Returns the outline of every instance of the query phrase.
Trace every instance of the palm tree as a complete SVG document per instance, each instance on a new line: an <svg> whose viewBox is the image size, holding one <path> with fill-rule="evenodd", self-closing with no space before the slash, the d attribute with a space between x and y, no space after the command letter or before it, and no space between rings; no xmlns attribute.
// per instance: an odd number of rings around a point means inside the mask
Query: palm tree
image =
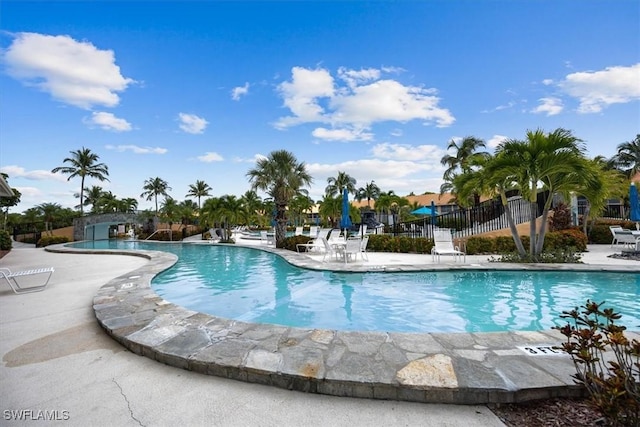
<svg viewBox="0 0 640 427"><path fill-rule="evenodd" d="M80 214L83 215L85 177L95 178L101 181L110 181L107 179L108 173L108 167L102 163L96 163L100 157L96 154L91 152L91 150L83 147L82 149L70 152L72 156L64 159L62 163L68 163L72 166L62 166L52 169L52 173L56 173L60 172L64 174L69 174L67 181L77 176L81 176L80 201Z"/></svg>
<svg viewBox="0 0 640 427"><path fill-rule="evenodd" d="M368 200L367 201L367 205L370 209L370 200L377 200L381 193L380 189L373 180L370 182L365 184L365 187L361 187L357 190L355 195L355 199L359 202L364 199Z"/></svg>
<svg viewBox="0 0 640 427"><path fill-rule="evenodd" d="M304 213L310 211L314 204L313 200L306 194L302 194L303 193L296 195L291 201L289 207L289 211L294 217L294 221L295 225L304 224L305 217Z"/></svg>
<svg viewBox="0 0 640 427"><path fill-rule="evenodd" d="M346 188L348 192L352 194L356 192L356 179L352 177L345 172L340 172L339 170L337 177L330 177L326 179L328 184L325 190L325 194L333 197L342 195L344 188Z"/></svg>
<svg viewBox="0 0 640 427"><path fill-rule="evenodd" d="M103 188L95 185L85 190L85 195L83 204L86 206L91 205L91 213L97 213L98 204L101 197L103 193Z"/></svg>
<svg viewBox="0 0 640 427"><path fill-rule="evenodd" d="M258 221L260 213L263 209L263 201L259 197L256 192L252 190L248 190L240 198L243 204L246 211L247 216L246 221L248 225Z"/></svg>
<svg viewBox="0 0 640 427"><path fill-rule="evenodd" d="M487 166L487 173L495 179L510 183L520 190L523 197L530 202L530 225L529 229L530 241L530 256L535 260L542 251L547 223L547 217L552 201L552 195L558 193L562 194L602 186L601 177L589 166L581 140L572 135L570 131L561 128L547 134L540 130L528 131L526 141L508 140L500 144L496 151L496 157ZM537 200L539 190L547 190L549 194L543 209L540 230L537 230Z"/></svg>
<svg viewBox="0 0 640 427"><path fill-rule="evenodd" d="M329 195L325 195L322 200L318 201L319 207L319 212L320 216L334 227L338 226L337 218L341 215L342 207L342 197L336 197Z"/></svg>
<svg viewBox="0 0 640 427"><path fill-rule="evenodd" d="M143 187L144 192L139 196L145 198L148 202L153 198L155 202L155 215L158 216L158 195L168 197L167 192L171 190L167 182L158 177L155 178L150 178L146 180Z"/></svg>
<svg viewBox="0 0 640 427"><path fill-rule="evenodd" d="M166 220L169 225L169 229L171 230L174 222L179 219L179 208L178 204L174 199L167 195L162 203L160 211L164 220Z"/></svg>
<svg viewBox="0 0 640 427"><path fill-rule="evenodd" d="M303 187L308 186L312 183L312 176L307 172L305 162L298 162L293 154L285 150L272 151L269 156L258 160L254 169L249 170L246 174L254 190L263 190L274 200L276 208L276 246L280 248L286 235L287 213L287 207L291 200L298 194Z"/></svg>
<svg viewBox="0 0 640 427"><path fill-rule="evenodd" d="M45 226L45 230L51 234L54 228L53 224L57 219L62 209L61 205L54 203L42 203L42 204L35 206L44 220Z"/></svg>
<svg viewBox="0 0 640 427"><path fill-rule="evenodd" d="M634 140L622 143L617 146L617 154L612 159L615 165L624 171L627 175L629 179L632 179L636 174L640 172L640 134L637 134Z"/></svg>
<svg viewBox="0 0 640 427"><path fill-rule="evenodd" d="M444 181L440 189L441 194L452 191L452 183L457 175L471 172L474 164L475 158L489 155L485 152L477 152L481 148L485 148L486 144L483 140L472 136L469 136L462 139L459 145L455 140L451 140L446 149L450 151L455 151L455 155L446 154L441 160L441 164L447 166L443 176ZM471 195L474 205L479 204L480 196L477 192Z"/></svg>
<svg viewBox="0 0 640 427"><path fill-rule="evenodd" d="M134 198L124 198L118 201L118 210L119 212L130 213L134 213L138 206L138 201Z"/></svg>
<svg viewBox="0 0 640 427"><path fill-rule="evenodd" d="M212 189L208 184L201 180L197 180L195 184L189 185L189 191L185 197L197 197L198 201L198 211L201 207L201 197L205 197L210 196L210 192Z"/></svg>
<svg viewBox="0 0 640 427"><path fill-rule="evenodd" d="M225 195L220 198L219 206L216 215L220 222L224 224L225 232L225 236L227 240L231 238L231 225L237 223L243 209L242 201L233 195Z"/></svg>

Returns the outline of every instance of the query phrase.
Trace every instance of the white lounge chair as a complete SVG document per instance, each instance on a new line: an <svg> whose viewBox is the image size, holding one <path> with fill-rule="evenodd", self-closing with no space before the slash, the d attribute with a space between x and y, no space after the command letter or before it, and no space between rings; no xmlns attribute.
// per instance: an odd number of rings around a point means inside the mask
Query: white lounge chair
<svg viewBox="0 0 640 427"><path fill-rule="evenodd" d="M314 239L317 237L318 233L318 226L310 226L309 237L313 239Z"/></svg>
<svg viewBox="0 0 640 427"><path fill-rule="evenodd" d="M466 263L466 253L460 250L459 246L454 246L453 241L453 237L449 229L442 229L434 231L434 246L431 251L433 260L440 262L440 255L453 255L455 261L463 256Z"/></svg>
<svg viewBox="0 0 640 427"><path fill-rule="evenodd" d="M49 267L46 268L42 268L27 270L13 272L7 268L0 268L0 275L5 278L5 279L13 291L17 294L42 291L46 288L53 272L55 268ZM44 275L47 274L46 280L44 284L40 284L28 286L20 285L18 282L17 278L28 278L28 276L35 276Z"/></svg>
<svg viewBox="0 0 640 427"><path fill-rule="evenodd" d="M325 250L325 247L321 239L325 239L326 240L328 236L331 229L327 228L322 228L317 233L317 237L310 240L305 244L297 244L296 247L297 251L300 252L300 248L305 247L307 252L309 251L316 251L320 252Z"/></svg>
<svg viewBox="0 0 640 427"><path fill-rule="evenodd" d="M303 227L301 226L296 226L294 234L295 236L302 235L303 235Z"/></svg>
<svg viewBox="0 0 640 427"><path fill-rule="evenodd" d="M625 247L634 248L636 251L640 242L640 236L634 235L632 231L627 229L621 229L614 231L614 241L619 244L623 244Z"/></svg>
<svg viewBox="0 0 640 427"><path fill-rule="evenodd" d="M619 243L617 239L616 233L624 230L621 226L609 226L611 232L613 237L611 245L612 248L614 246L612 245Z"/></svg>

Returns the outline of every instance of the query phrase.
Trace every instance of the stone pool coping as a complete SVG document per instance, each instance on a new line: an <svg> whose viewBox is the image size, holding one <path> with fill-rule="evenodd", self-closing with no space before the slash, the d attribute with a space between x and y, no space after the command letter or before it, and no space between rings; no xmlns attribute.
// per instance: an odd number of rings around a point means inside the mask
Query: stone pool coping
<svg viewBox="0 0 640 427"><path fill-rule="evenodd" d="M552 351L550 347L562 343L564 337L556 331L481 333L428 333L424 334L344 331L296 328L274 325L248 323L195 312L165 301L150 288L152 277L172 266L177 260L176 256L166 252L142 250L97 250L68 248L61 244L45 248L50 252L134 255L150 260L144 266L110 281L100 288L93 301L94 312L99 323L112 337L131 351L169 365L201 373L300 391L342 396L435 403L472 404L517 402L554 397L583 396L584 389L575 385L571 376L576 371L569 357ZM275 253L294 265L304 268L341 271L428 271L452 269L452 264L373 266L318 262L302 254L279 249L246 245L247 248ZM549 264L531 265L484 263L459 265L455 269L478 270L543 270L622 271L637 272L637 267L575 264L553 265ZM640 339L640 332L627 333L628 338Z"/></svg>

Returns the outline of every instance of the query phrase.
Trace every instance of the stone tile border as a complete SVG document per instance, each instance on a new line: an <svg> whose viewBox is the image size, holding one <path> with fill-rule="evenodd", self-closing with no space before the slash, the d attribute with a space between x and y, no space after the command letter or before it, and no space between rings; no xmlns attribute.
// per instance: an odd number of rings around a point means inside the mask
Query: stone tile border
<svg viewBox="0 0 640 427"><path fill-rule="evenodd" d="M241 322L192 311L165 301L150 288L152 277L176 264L177 256L165 252L142 250L94 250L67 248L63 244L45 248L52 252L132 255L146 258L150 261L142 267L112 280L100 288L92 303L99 324L116 340L131 351L169 365L205 374L307 392L342 396L435 403L476 404L517 402L554 397L573 397L583 395L583 390L575 385L571 375L575 372L570 357L557 355L529 357L522 348L558 345L564 338L556 331L481 333L432 333L424 334L344 331L298 328ZM269 251L302 268L327 269L328 264L319 263L301 254L273 248L246 246L253 249ZM348 271L407 271L451 269L450 265L394 265L383 269L349 265ZM457 266L458 269L488 270L493 269L569 269L566 265L512 266L493 264ZM603 271L603 266L572 265L580 270ZM345 265L332 265L331 270L344 271ZM629 332L628 337L640 339L640 332ZM615 271L629 271L624 267L616 266Z"/></svg>

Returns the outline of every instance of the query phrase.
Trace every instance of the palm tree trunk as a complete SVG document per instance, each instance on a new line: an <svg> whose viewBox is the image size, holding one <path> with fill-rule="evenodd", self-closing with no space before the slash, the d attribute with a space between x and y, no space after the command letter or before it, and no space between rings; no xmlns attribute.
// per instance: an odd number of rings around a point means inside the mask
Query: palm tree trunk
<svg viewBox="0 0 640 427"><path fill-rule="evenodd" d="M521 257L526 256L526 251L523 244L514 221L513 217L506 195L504 191L500 191L500 196L501 200L512 236L518 252Z"/></svg>
<svg viewBox="0 0 640 427"><path fill-rule="evenodd" d="M530 201L530 224L529 228L530 234L530 244L529 251L531 256L534 257L535 255L536 233L537 206L537 203Z"/></svg>
<svg viewBox="0 0 640 427"><path fill-rule="evenodd" d="M544 210L542 216L541 225L538 238L537 239L536 250L535 254L536 256L542 253L547 226L548 217L548 213L550 209L553 198L550 193L544 206Z"/></svg>

